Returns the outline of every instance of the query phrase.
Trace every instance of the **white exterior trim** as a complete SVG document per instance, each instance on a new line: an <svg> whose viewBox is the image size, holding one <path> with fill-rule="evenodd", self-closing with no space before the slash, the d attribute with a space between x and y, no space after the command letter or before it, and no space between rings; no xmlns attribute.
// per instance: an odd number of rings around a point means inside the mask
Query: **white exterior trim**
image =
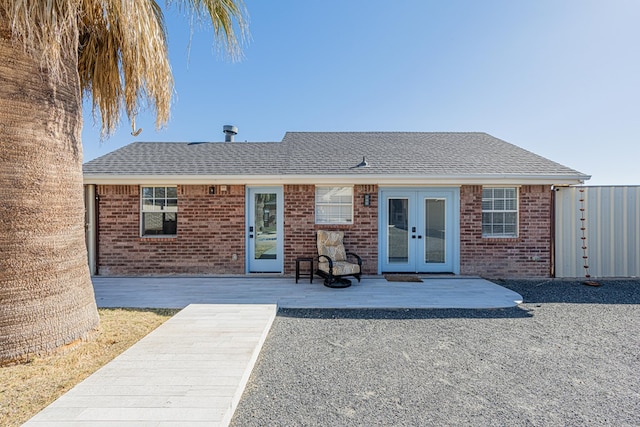
<svg viewBox="0 0 640 427"><path fill-rule="evenodd" d="M290 184L335 185L355 185L362 184L392 186L396 185L401 186L413 185L420 186L485 185L503 186L526 185L579 185L592 177L587 175L537 175L503 174L451 175L362 175L358 174L340 175L284 175L280 176L266 175L126 175L104 174L84 174L84 185L160 185L169 182L174 185L213 185L217 184L236 185L258 185L262 186Z"/></svg>

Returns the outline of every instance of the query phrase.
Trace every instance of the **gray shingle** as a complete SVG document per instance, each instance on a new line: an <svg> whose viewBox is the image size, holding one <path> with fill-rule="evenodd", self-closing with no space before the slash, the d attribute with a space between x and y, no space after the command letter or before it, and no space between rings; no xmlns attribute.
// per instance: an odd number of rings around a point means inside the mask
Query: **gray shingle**
<svg viewBox="0 0 640 427"><path fill-rule="evenodd" d="M84 164L84 175L227 175L231 176L256 175L283 176L302 175L433 176L518 175L523 176L574 176L578 179L588 178L581 173L484 133L365 132L288 132L281 143L176 143L136 142ZM370 167L356 168L364 156Z"/></svg>
<svg viewBox="0 0 640 427"><path fill-rule="evenodd" d="M85 174L142 175L228 175L260 173L275 173L282 168L284 158L280 155L281 149L280 144L276 143L196 143L135 142L85 164L83 168Z"/></svg>

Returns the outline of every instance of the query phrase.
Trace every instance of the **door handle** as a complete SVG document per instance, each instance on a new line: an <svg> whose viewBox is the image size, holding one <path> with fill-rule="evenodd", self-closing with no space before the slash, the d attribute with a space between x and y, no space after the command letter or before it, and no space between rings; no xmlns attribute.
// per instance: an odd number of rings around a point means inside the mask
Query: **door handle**
<svg viewBox="0 0 640 427"><path fill-rule="evenodd" d="M414 239L417 237L414 235L412 235L412 238Z"/></svg>
<svg viewBox="0 0 640 427"><path fill-rule="evenodd" d="M249 237L251 239L254 237L253 234L250 234Z"/></svg>
<svg viewBox="0 0 640 427"><path fill-rule="evenodd" d="M420 235L419 234L418 239L422 239L422 236Z"/></svg>

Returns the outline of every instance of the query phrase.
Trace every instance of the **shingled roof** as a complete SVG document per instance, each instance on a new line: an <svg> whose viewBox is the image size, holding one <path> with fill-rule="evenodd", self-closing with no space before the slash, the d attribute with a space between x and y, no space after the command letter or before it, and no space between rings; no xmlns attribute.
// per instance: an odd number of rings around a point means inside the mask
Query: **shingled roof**
<svg viewBox="0 0 640 427"><path fill-rule="evenodd" d="M288 132L281 142L250 143L242 142L223 143L219 142L191 143L136 142L84 164L85 183L148 183L152 182L193 183L233 182L244 183L317 183L326 182L396 184L448 184L508 182L512 183L577 184L591 177L484 133L365 132ZM364 157L367 163L366 167L359 166Z"/></svg>

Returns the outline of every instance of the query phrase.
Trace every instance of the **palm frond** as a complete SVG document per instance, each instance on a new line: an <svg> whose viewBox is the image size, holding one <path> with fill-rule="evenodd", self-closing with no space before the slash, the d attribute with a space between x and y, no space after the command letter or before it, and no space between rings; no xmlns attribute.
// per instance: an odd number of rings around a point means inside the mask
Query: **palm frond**
<svg viewBox="0 0 640 427"><path fill-rule="evenodd" d="M81 0L55 0L41 1L19 0L0 0L0 21L3 25L8 22L8 28L14 41L22 44L26 52L39 60L43 69L46 69L52 78L61 78L63 69L62 62L68 59L75 51L77 44L77 18Z"/></svg>
<svg viewBox="0 0 640 427"><path fill-rule="evenodd" d="M80 43L78 69L83 91L92 96L94 113L99 110L102 120L103 135L114 131L120 119L120 112L123 106L128 118L133 119L141 108L147 108L139 102L146 102L156 110L156 127L161 127L169 118L170 102L173 91L173 80L168 58L166 39L166 30L163 15L157 3L152 0L139 0L135 1L123 1L103 2L97 7L85 10L80 22Z"/></svg>
<svg viewBox="0 0 640 427"><path fill-rule="evenodd" d="M238 0L167 0L167 7L176 2L179 9L189 14L192 19L190 23L206 24L211 23L214 31L215 42L233 59L237 59L241 57L242 45L248 36L247 12L243 0Z"/></svg>
<svg viewBox="0 0 640 427"><path fill-rule="evenodd" d="M141 109L151 107L156 112L156 128L168 122L174 86L168 55L165 24L162 9L155 0L0 0L0 33L9 31L13 39L23 44L25 50L41 60L42 68L53 78L62 78L63 63L67 65L77 57L77 67L83 93L92 97L93 112L101 116L103 137L113 132L119 123L122 109L132 121ZM215 41L234 58L240 55L240 42L247 33L243 0L182 0L178 5L199 22L210 21L213 26ZM173 3L167 0L167 7ZM70 79L79 76L65 76Z"/></svg>

